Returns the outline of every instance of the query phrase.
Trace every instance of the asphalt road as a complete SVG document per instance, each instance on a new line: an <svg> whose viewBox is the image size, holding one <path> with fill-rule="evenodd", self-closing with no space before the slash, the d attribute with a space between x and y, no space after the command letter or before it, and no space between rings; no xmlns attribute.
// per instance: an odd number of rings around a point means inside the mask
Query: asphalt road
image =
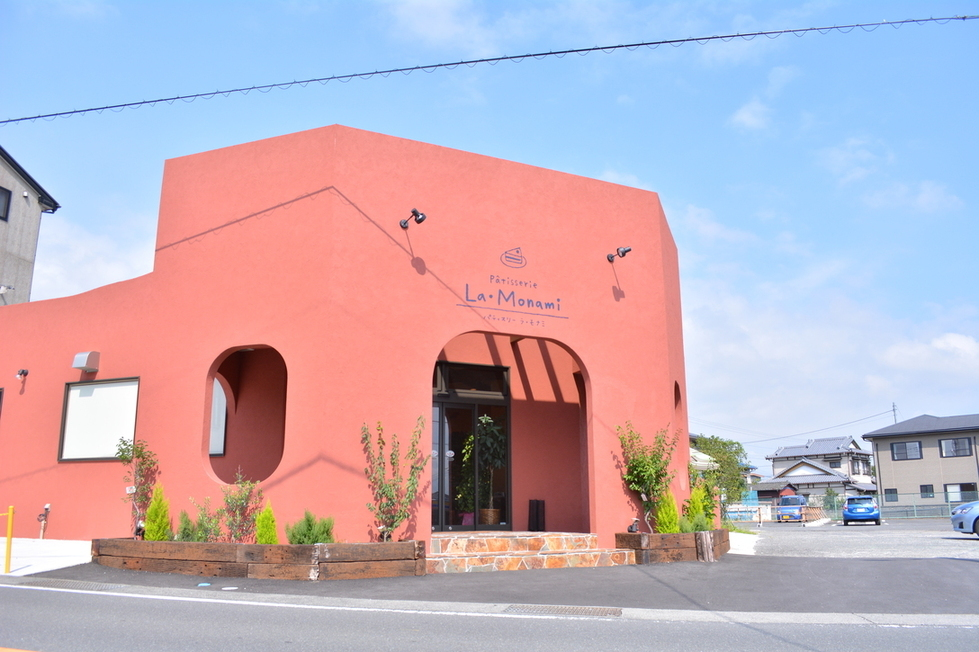
<svg viewBox="0 0 979 652"><path fill-rule="evenodd" d="M836 521L816 527L806 527L793 523L767 523L762 527L751 526L752 531L759 533L759 540L755 546L755 554L763 556L827 558L941 558L979 560L979 536L962 534L952 531L949 518L925 519L898 519L886 520L879 526L871 524L852 524L847 527Z"/></svg>
<svg viewBox="0 0 979 652"><path fill-rule="evenodd" d="M979 629L979 538L957 535L943 518L930 521L894 521L881 526L803 526L766 524L759 533L754 555L726 555L714 565L695 562L597 569L577 569L450 575L356 581L310 582L209 578L115 570L87 564L26 577L0 577L0 647L31 650L239 650L427 650L433 648L487 650L847 650L882 647L897 652L926 649L973 649Z"/></svg>

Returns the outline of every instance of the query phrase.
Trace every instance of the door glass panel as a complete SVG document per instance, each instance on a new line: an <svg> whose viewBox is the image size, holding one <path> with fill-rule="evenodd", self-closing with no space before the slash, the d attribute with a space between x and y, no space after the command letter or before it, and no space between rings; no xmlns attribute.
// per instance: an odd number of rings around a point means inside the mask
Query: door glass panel
<svg viewBox="0 0 979 652"><path fill-rule="evenodd" d="M441 405L436 403L433 407L432 424L433 432L432 461L432 530L442 530L442 526L445 521L445 511L448 506L447 495L444 490L446 484L445 479L447 475L447 459L445 455L442 433L444 429L441 413Z"/></svg>
<svg viewBox="0 0 979 652"><path fill-rule="evenodd" d="M445 407L445 438L447 446L445 454L448 459L446 465L447 495L451 505L444 522L447 526L465 526L470 528L475 525L475 507L476 503L475 486L475 457L472 449L475 414L475 406Z"/></svg>
<svg viewBox="0 0 979 652"><path fill-rule="evenodd" d="M507 512L508 500L509 432L506 407L498 405L477 405L476 443L477 475L478 524L487 526L506 525L509 521Z"/></svg>

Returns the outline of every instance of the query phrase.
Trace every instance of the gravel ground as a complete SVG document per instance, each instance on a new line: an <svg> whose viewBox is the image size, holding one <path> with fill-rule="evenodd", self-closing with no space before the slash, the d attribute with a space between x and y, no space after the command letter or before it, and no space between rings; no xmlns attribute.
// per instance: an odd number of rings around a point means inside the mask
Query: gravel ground
<svg viewBox="0 0 979 652"><path fill-rule="evenodd" d="M784 523L767 523L760 527L746 527L759 534L755 535L737 534L732 539L732 553L782 557L883 558L946 558L979 560L979 537L953 532L948 518L934 519L892 519L883 522L881 526L858 524L844 527L840 522L829 522L822 525L812 526Z"/></svg>

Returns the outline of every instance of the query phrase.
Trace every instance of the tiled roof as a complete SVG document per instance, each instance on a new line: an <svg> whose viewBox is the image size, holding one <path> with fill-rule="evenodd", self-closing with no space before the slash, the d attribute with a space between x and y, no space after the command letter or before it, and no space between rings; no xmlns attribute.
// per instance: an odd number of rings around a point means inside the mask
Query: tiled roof
<svg viewBox="0 0 979 652"><path fill-rule="evenodd" d="M788 446L777 449L775 453L765 458L768 459L822 455L844 452L850 450L851 443L856 443L852 437L848 436L839 437L825 438L811 440L805 444L801 445Z"/></svg>
<svg viewBox="0 0 979 652"><path fill-rule="evenodd" d="M929 415L922 415L863 435L863 439L871 439L877 437L898 436L922 433L970 430L979 430L979 414L971 414L946 417L937 417Z"/></svg>

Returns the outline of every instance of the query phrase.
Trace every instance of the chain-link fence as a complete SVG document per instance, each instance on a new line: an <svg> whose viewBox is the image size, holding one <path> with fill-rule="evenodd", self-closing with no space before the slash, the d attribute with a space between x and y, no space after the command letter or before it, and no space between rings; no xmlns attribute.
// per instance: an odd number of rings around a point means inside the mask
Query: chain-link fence
<svg viewBox="0 0 979 652"><path fill-rule="evenodd" d="M979 492L959 491L955 492L914 493L894 493L874 494L883 519L924 518L948 518L954 508L964 503L979 500ZM777 499L768 501L757 499L756 493L754 499L749 495L741 503L729 505L725 512L725 517L729 520L737 522L756 521L773 521ZM815 516L817 509L821 512L820 516L836 520L842 520L842 508L847 496L815 494L808 496L809 511Z"/></svg>

